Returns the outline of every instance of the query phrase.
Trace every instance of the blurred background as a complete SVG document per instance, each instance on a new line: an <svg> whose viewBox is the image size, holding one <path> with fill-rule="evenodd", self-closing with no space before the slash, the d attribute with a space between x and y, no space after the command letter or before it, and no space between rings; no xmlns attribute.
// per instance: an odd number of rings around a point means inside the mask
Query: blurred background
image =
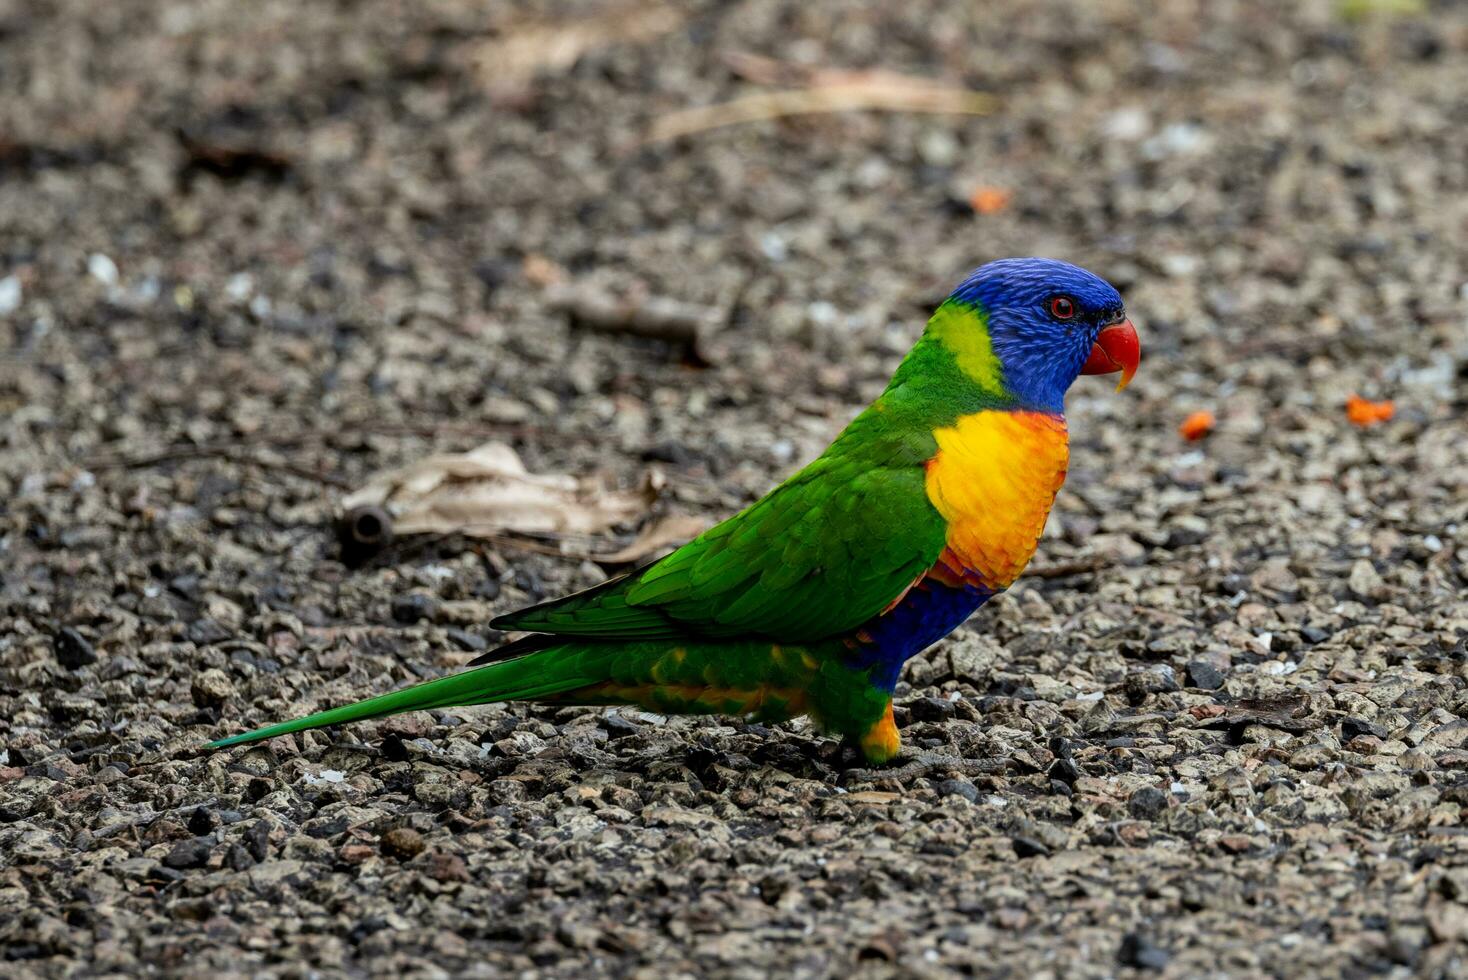
<svg viewBox="0 0 1468 980"><path fill-rule="evenodd" d="M1468 4L1427 0L1096 2L322 2L0 0L0 855L0 901L14 903L0 940L39 969L241 968L530 969L790 970L819 976L829 962L953 971L1258 971L1454 969L1468 920L1451 876L1461 812L1468 461ZM816 452L881 388L938 300L978 263L1009 255L1048 255L1086 265L1121 288L1144 341L1143 369L1123 396L1085 378L1072 391L1073 468L1030 578L912 669L898 699L908 745L971 759L1025 759L1001 771L913 771L836 800L838 775L813 734L515 708L384 723L376 734L309 735L268 762L179 756L204 738L453 668L500 638L484 625L492 613L602 579L641 554L749 502ZM344 496L384 468L503 442L534 472L633 494L643 503L572 530L466 537L447 527L349 564L329 527Z"/></svg>

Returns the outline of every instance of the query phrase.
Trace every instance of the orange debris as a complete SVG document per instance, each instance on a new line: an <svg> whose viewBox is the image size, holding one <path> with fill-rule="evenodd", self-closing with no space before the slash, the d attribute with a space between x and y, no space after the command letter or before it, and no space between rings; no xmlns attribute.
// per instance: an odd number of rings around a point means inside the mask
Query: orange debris
<svg viewBox="0 0 1468 980"><path fill-rule="evenodd" d="M1188 441L1199 441L1212 431L1216 424L1216 416L1209 410L1198 410L1186 417L1178 427L1179 434Z"/></svg>
<svg viewBox="0 0 1468 980"><path fill-rule="evenodd" d="M977 214L992 214L1002 211L1008 207L1012 198L1012 192L1003 188L984 186L974 190L970 197L969 202Z"/></svg>
<svg viewBox="0 0 1468 980"><path fill-rule="evenodd" d="M1351 395L1346 402L1346 414L1351 423L1361 427L1365 427L1391 419L1395 411L1394 402L1390 400L1375 402L1364 399L1357 395Z"/></svg>

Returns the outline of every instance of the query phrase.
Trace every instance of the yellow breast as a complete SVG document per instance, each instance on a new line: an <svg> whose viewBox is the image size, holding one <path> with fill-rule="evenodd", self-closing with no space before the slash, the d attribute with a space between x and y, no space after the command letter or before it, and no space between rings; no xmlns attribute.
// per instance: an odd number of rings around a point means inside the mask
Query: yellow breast
<svg viewBox="0 0 1468 980"><path fill-rule="evenodd" d="M939 449L926 467L926 491L931 502L949 524L947 564L960 564L956 570L992 589L1003 589L1013 582L1033 555L1053 501L1066 475L1068 448L1065 423L1062 417L1036 412L987 411L960 417L954 426L934 432Z"/></svg>

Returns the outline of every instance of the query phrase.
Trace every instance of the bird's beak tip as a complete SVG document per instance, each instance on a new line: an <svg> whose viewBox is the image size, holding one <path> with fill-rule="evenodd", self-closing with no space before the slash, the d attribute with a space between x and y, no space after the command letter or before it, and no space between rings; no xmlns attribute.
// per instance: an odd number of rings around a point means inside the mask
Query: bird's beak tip
<svg viewBox="0 0 1468 980"><path fill-rule="evenodd" d="M1136 372L1140 361L1140 342L1134 326L1129 319L1123 319L1102 328L1082 369L1082 374L1108 374L1120 372L1121 376L1116 391L1121 391L1129 384Z"/></svg>

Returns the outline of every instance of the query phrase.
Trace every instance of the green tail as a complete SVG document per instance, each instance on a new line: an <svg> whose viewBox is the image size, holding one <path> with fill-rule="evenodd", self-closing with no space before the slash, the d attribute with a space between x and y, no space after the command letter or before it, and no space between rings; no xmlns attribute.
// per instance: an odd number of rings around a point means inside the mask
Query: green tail
<svg viewBox="0 0 1468 980"><path fill-rule="evenodd" d="M244 744L300 731L420 710L491 703L512 700L535 700L550 697L593 684L605 678L606 649L560 647L425 682L409 688L212 742L206 747L215 749Z"/></svg>
<svg viewBox="0 0 1468 980"><path fill-rule="evenodd" d="M783 647L766 641L675 643L666 639L637 642L581 641L537 649L520 656L433 680L402 690L212 742L210 748L223 748L324 726L347 723L411 711L519 700L575 705L636 704L658 712L743 715L774 721L812 712L824 728L858 738L883 716L892 694L870 683L870 668L845 665L840 644Z"/></svg>

